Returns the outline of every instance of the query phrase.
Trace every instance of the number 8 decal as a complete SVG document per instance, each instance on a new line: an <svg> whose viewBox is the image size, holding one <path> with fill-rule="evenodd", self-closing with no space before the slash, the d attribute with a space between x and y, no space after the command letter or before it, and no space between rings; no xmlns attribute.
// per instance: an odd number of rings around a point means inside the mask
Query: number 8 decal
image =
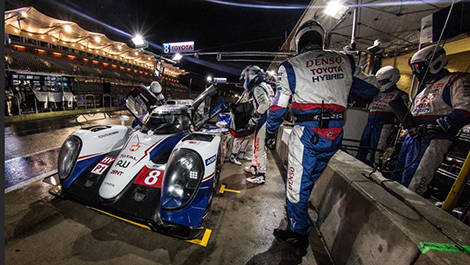
<svg viewBox="0 0 470 265"><path fill-rule="evenodd" d="M158 170L153 170L149 172L148 176L144 179L144 183L148 185L154 185L158 180L158 178L161 174L162 173Z"/></svg>

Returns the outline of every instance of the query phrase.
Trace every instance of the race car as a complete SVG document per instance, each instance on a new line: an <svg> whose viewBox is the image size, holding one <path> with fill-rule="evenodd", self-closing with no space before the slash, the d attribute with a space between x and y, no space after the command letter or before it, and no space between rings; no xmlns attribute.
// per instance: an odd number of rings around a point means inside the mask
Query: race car
<svg viewBox="0 0 470 265"><path fill-rule="evenodd" d="M124 107L142 124L137 130L121 125L103 125L84 128L74 132L66 140L60 149L58 165L58 175L60 191L56 195L79 202L99 211L164 234L184 239L196 238L204 229L202 222L205 215L209 211L212 199L218 190L219 178L223 159L222 144L227 130L206 123L226 108L225 103L217 98L217 87L212 86L205 90L189 107L186 103L154 107L157 101L151 92L142 88L136 88L124 99ZM203 102L209 108L203 108L206 112L197 111Z"/></svg>

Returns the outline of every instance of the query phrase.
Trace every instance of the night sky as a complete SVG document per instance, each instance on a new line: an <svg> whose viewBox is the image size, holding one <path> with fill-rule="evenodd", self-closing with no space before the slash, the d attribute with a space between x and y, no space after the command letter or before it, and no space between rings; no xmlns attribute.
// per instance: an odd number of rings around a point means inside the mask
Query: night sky
<svg viewBox="0 0 470 265"><path fill-rule="evenodd" d="M156 0L67 0L63 1L45 0L6 0L6 10L27 6L33 6L41 12L52 17L75 22L87 30L104 33L111 39L130 43L129 37L110 28L85 18L82 14L89 16L119 30L132 34L139 32L149 41L159 45L165 42L190 41L195 41L195 49L199 51L278 51L286 36L292 29L303 12L303 9L267 9L240 7L223 5L201 0L170 0L166 1ZM181 67L203 77L208 74L224 76L234 79L245 65L244 63L217 63L214 57L200 57L204 60L192 60L182 59ZM233 2L263 4L267 5L276 4L285 4L287 1L246 1L233 1ZM288 1L289 5L308 5L309 0ZM213 62L212 67L216 66L221 71L203 66L208 62ZM160 52L154 48L148 48L155 52ZM264 68L268 65L259 64Z"/></svg>

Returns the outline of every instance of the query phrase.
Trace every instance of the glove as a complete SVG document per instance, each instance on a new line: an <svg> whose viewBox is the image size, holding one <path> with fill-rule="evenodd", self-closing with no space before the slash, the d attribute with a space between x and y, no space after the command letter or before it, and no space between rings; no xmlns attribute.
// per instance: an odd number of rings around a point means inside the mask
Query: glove
<svg viewBox="0 0 470 265"><path fill-rule="evenodd" d="M257 121L253 118L251 118L248 123L247 129L249 130L247 131L251 131L255 129L257 125Z"/></svg>
<svg viewBox="0 0 470 265"><path fill-rule="evenodd" d="M277 133L276 132L272 132L268 130L266 130L265 144L270 150L274 150L276 146L276 138Z"/></svg>
<svg viewBox="0 0 470 265"><path fill-rule="evenodd" d="M408 129L408 132L410 136L414 139L416 139L422 137L430 138L434 138L437 136L442 136L446 134L446 131L440 125L436 124L422 124L415 127Z"/></svg>

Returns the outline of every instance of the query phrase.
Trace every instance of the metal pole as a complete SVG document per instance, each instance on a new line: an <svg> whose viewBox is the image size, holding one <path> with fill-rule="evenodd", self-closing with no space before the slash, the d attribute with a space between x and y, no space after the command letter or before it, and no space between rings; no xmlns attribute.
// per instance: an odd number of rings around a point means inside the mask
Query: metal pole
<svg viewBox="0 0 470 265"><path fill-rule="evenodd" d="M356 46L355 40L356 38L357 27L358 13L358 8L359 1L357 1L357 7L354 8L353 15L352 31L351 34L351 41L350 46L352 50L355 50Z"/></svg>
<svg viewBox="0 0 470 265"><path fill-rule="evenodd" d="M464 188L468 177L470 172L470 151L469 151L466 158L464 163L450 191L447 196L445 201L443 205L442 204L442 209L448 212L451 212L457 203Z"/></svg>
<svg viewBox="0 0 470 265"><path fill-rule="evenodd" d="M192 93L191 89L192 83L192 77L190 78L189 87L189 95L191 99L192 97Z"/></svg>
<svg viewBox="0 0 470 265"><path fill-rule="evenodd" d="M412 79L412 81L409 93L409 100L410 98L409 102L411 103L413 101L415 89L414 90L416 83L416 75L413 74ZM419 43L418 50L419 51L421 49L422 45L423 44ZM420 85L418 81L417 88L418 88L419 84ZM417 91L417 89L415 90Z"/></svg>

